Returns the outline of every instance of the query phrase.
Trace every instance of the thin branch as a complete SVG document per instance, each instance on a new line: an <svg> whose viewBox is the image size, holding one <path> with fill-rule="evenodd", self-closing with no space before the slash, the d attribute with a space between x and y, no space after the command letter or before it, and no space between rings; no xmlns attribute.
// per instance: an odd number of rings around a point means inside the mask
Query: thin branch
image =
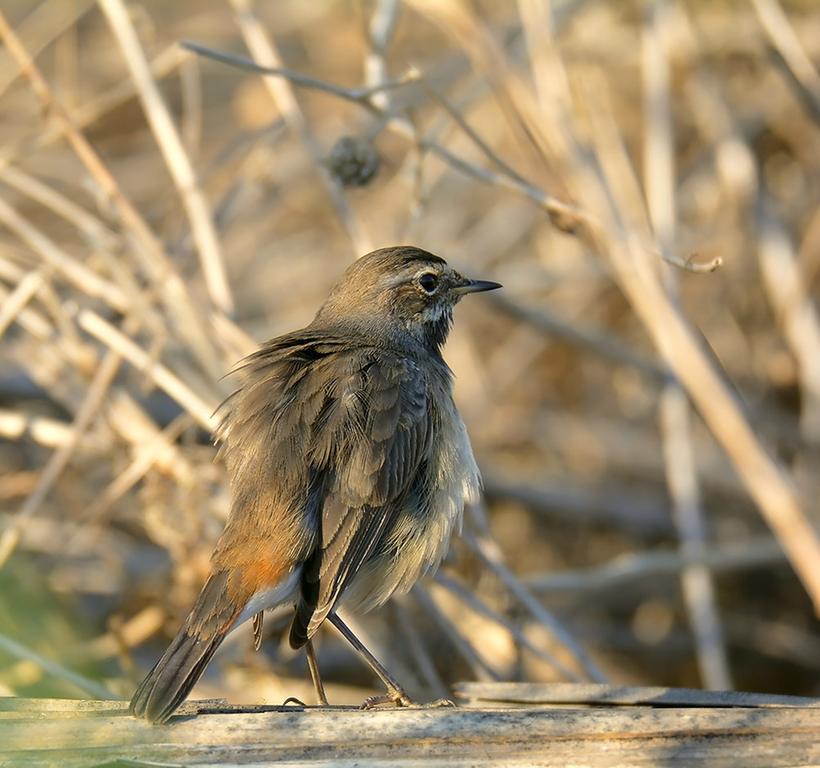
<svg viewBox="0 0 820 768"><path fill-rule="evenodd" d="M349 235L357 256L373 250L370 238L352 208L342 187L332 176L322 162L323 153L310 125L298 102L288 79L278 80L265 78L264 83L277 107L291 130L300 137L319 174L339 218ZM254 57L271 69L277 69L282 59L274 41L255 15L248 0L229 0L236 13L236 19L245 42Z"/></svg>
<svg viewBox="0 0 820 768"><path fill-rule="evenodd" d="M261 75L281 77L295 85L327 94L356 103L380 117L384 116L383 112L373 104L372 97L387 90L394 90L415 83L415 78L406 78L358 88L347 88L280 66L263 66L246 57L218 50L192 41L187 40L180 43L183 48L202 56L235 68Z"/></svg>
<svg viewBox="0 0 820 768"><path fill-rule="evenodd" d="M411 70L409 77L418 82L429 96L442 107L463 132L473 143L501 172L520 185L532 186L491 148L469 124L457 108L416 70Z"/></svg>
<svg viewBox="0 0 820 768"><path fill-rule="evenodd" d="M571 205L558 200L519 177L482 168L456 155L438 143L418 137L416 129L409 120L388 114L375 103L372 97L380 92L416 84L419 78L414 72L402 79L367 88L346 88L280 67L259 65L248 59L187 41L183 45L193 52L235 67L260 74L281 77L296 85L325 93L357 104L384 122L387 128L402 136L419 148L436 155L456 170L473 178L517 191L535 202L554 218L565 231L573 231L585 217ZM483 141L476 146L481 150L487 147ZM467 134L472 140L477 134L470 130Z"/></svg>
<svg viewBox="0 0 820 768"><path fill-rule="evenodd" d="M598 227L597 222L586 213L575 206L561 201L527 181L486 144L452 104L413 69L405 78L367 88L346 88L281 67L260 65L246 58L217 50L187 40L182 46L198 54L243 70L281 77L298 86L316 90L357 104L382 120L388 128L412 142L419 150L431 152L459 172L486 183L502 186L522 194L545 210L559 228L572 234L582 227ZM477 166L458 156L436 142L419 137L416 129L408 120L392 115L380 106L372 97L385 90L403 87L419 82L437 102L443 106L461 129L476 146L500 170L495 171ZM710 273L722 265L722 257L716 257L705 263L695 262L695 255L684 258L667 251L656 253L664 261L686 271L694 273Z"/></svg>

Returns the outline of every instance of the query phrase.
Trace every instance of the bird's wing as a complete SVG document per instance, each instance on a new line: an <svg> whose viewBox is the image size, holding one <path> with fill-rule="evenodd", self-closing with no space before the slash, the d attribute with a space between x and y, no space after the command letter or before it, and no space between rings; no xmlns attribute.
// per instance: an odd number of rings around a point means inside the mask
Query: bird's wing
<svg viewBox="0 0 820 768"><path fill-rule="evenodd" d="M273 586L266 581L289 574L315 546L321 497L320 477L307 463L316 421L334 398L335 377L349 375L347 346L340 339L324 339L305 329L270 341L243 361L237 370L244 374L244 383L218 408L221 422L216 434L221 456L225 460L232 486L231 513L211 560L215 570L244 568L248 573L246 586L261 590Z"/></svg>
<svg viewBox="0 0 820 768"><path fill-rule="evenodd" d="M311 431L309 463L321 488L320 532L313 552L306 562L302 575L302 594L291 631L290 642L295 648L303 645L315 632L373 550L389 521L398 512L419 470L428 459L431 447L433 414L429 406L427 381L423 373L412 360L381 354L377 358L355 352L336 360L335 369L346 372L334 384L332 394L317 412Z"/></svg>

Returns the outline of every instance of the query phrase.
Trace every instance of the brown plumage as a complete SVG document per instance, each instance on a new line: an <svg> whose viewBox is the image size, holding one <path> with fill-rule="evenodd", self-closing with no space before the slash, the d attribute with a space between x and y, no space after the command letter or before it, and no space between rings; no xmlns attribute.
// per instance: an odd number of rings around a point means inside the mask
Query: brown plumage
<svg viewBox="0 0 820 768"><path fill-rule="evenodd" d="M423 574L440 563L466 501L477 494L479 478L464 427L452 401L451 375L440 353L452 320L452 308L465 293L500 287L495 283L463 279L441 259L417 248L402 247L377 250L351 264L309 327L269 341L239 365L245 383L221 405L218 438L231 480L233 509L212 557L213 572L179 634L137 690L130 706L133 713L159 723L167 719L189 692L227 632L252 617L258 643L262 610L290 602L296 606L289 641L295 649L306 644L321 625L341 605L365 610L381 604L396 590L405 591Z"/></svg>

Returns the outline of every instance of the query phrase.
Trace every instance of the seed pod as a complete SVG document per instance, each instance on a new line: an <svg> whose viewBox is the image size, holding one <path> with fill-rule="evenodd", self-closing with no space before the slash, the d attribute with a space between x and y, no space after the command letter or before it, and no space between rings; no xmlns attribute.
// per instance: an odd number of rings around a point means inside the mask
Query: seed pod
<svg viewBox="0 0 820 768"><path fill-rule="evenodd" d="M348 136L343 136L334 145L329 155L325 161L325 165L334 177L345 187L356 186L365 186L374 178L380 167L380 158L372 142L364 138Z"/></svg>

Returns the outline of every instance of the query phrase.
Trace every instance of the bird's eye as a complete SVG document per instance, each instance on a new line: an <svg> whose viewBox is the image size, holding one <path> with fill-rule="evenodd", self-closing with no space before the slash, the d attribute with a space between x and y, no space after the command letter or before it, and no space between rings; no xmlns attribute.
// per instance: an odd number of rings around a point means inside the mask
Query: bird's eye
<svg viewBox="0 0 820 768"><path fill-rule="evenodd" d="M424 291L430 294L434 293L438 285L438 278L436 274L428 272L419 276L418 281L419 284Z"/></svg>

